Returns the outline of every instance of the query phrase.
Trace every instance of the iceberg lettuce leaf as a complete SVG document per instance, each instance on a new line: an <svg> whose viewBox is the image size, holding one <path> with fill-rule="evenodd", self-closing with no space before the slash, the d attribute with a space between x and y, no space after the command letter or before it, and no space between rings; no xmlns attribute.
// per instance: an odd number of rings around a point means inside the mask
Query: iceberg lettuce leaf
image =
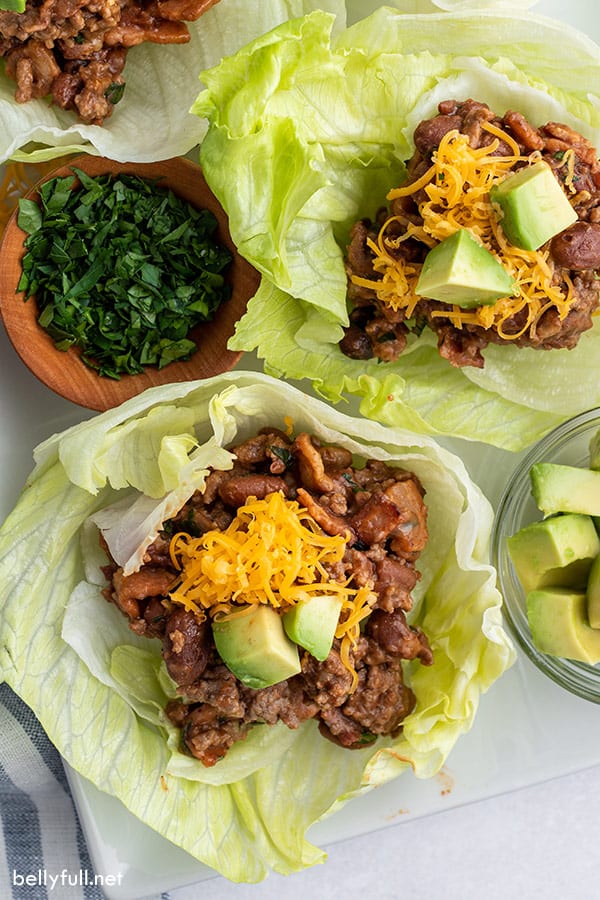
<svg viewBox="0 0 600 900"><path fill-rule="evenodd" d="M0 669L3 679L28 703L67 762L102 790L119 798L136 817L233 881L259 881L270 869L286 874L324 860L324 853L305 838L308 827L351 797L391 779L410 765L421 778L438 771L461 733L469 729L481 696L514 660L514 650L502 627L501 600L487 555L492 509L469 477L462 461L426 436L344 414L288 385L266 375L240 371L204 381L154 388L120 406L53 436L37 453L38 461L16 505L0 529ZM159 643L132 636L124 618L102 598L102 581L93 574L99 556L90 548L93 534L83 526L97 512L137 493L132 485L113 488L110 470L103 470L120 428L137 444L141 456L135 484L155 484L157 467L148 448L161 447L149 422L174 423L173 408L193 414L190 436L201 449L245 439L267 424L283 427L291 416L295 429L312 431L324 441L338 442L357 455L395 462L414 471L426 487L431 540L418 563L422 576L415 594L415 620L428 630L436 662L426 673L416 666L407 670L418 700L400 739L384 738L360 751L348 752L321 737L312 720L297 730L260 727L210 771L179 753L176 734L166 721L160 706L173 689L161 666ZM86 445L93 458L88 469L96 474L81 487L79 467L62 463Z"/></svg>
<svg viewBox="0 0 600 900"><path fill-rule="evenodd" d="M428 341L427 336L393 363L383 364L373 360L359 361L346 358L337 347L338 327L324 323L313 307L284 293L264 278L255 296L249 303L246 314L238 323L230 344L235 349L256 350L269 374L301 381L309 378L314 389L330 402L348 404L370 419L427 433L483 440L497 446L516 451L538 439L572 413L576 404L587 409L595 396L600 404L600 391L597 385L590 386L587 366L592 367L597 345L596 335L584 335L578 353L578 366L573 369L570 351L542 354L510 348L496 348L489 369L470 377L445 363L437 353L433 336ZM520 368L505 366L503 354L522 354L531 359L526 385L519 385Z"/></svg>

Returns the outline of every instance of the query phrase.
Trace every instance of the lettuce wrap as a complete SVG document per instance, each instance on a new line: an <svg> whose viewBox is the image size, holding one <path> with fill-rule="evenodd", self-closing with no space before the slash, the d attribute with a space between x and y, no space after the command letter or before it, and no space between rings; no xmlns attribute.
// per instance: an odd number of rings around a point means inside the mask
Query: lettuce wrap
<svg viewBox="0 0 600 900"><path fill-rule="evenodd" d="M44 98L22 104L15 100L15 82L4 74L4 66L0 60L0 163L9 158L31 162L54 158L72 152L87 152L106 156L114 160L149 162L186 154L200 142L206 129L205 124L190 114L190 107L199 90L199 73L265 31L293 17L300 16L316 8L325 9L339 17L340 26L345 23L345 5L343 0L275 0L254 5L251 16L244 0L221 0L196 21L189 23L190 42L182 45L162 45L144 43L129 49L124 72L126 85L123 97L115 107L114 114L101 126L82 124L73 113L52 105Z"/></svg>
<svg viewBox="0 0 600 900"><path fill-rule="evenodd" d="M434 439L339 413L321 401L266 375L240 371L204 381L153 388L120 406L51 437L35 449L35 466L16 505L0 529L0 662L2 677L33 710L65 760L100 789L116 797L140 820L231 880L257 882L271 870L287 874L322 861L326 855L304 836L309 826L346 801L411 769L423 779L439 771L459 736L470 728L481 696L512 663L515 651L503 628L500 596L487 558L492 508L470 479L461 460L435 443ZM128 560L149 534L197 488L201 489L208 465L227 469L231 458L226 446L255 434L265 424L283 427L291 418L295 431L305 430L349 449L356 457L386 460L414 471L426 489L430 539L418 565L422 577L415 591L414 621L428 634L435 660L432 667L407 666L406 676L418 700L398 739L384 738L361 750L345 750L321 737L313 720L296 729L258 727L211 769L180 752L162 709L174 690L160 657L160 643L133 635L121 613L102 597L97 525L112 526L111 541Z"/></svg>
<svg viewBox="0 0 600 900"><path fill-rule="evenodd" d="M566 24L503 4L485 4L485 10L469 11L470 3L445 4L452 12L413 13L416 4L398 3L400 9L410 7L411 15L385 6L336 36L331 15L318 11L283 25L237 52L201 76L206 86L192 109L210 123L199 153L205 176L227 211L234 240L240 251L262 272L262 283L229 344L233 349L256 350L267 372L296 380L309 379L314 389L332 402L353 398L364 415L387 424L484 441L509 450L520 450L571 415L600 403L600 385L595 375L600 343L600 322L582 336L576 349L545 352L494 345L484 351L485 367L456 369L438 355L436 337L428 328L410 342L397 362L359 361L344 357L337 344L348 321L343 253L352 223L363 217L373 217L389 190L402 182L416 124L436 113L438 102L449 98L481 100L501 115L508 109L520 110L535 126L550 121L563 121L600 146L600 47Z"/></svg>

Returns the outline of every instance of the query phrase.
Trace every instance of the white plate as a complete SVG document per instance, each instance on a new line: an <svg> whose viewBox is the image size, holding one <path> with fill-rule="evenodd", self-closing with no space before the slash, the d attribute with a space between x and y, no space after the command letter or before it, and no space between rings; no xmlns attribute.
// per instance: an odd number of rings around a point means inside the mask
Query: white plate
<svg viewBox="0 0 600 900"><path fill-rule="evenodd" d="M440 775L428 781L419 781L408 774L347 804L342 810L311 828L307 837L320 846L375 831L408 819L420 817L592 766L600 762L600 718L590 715L590 704L562 691L543 676L523 656L483 699L473 729L461 738ZM118 800L102 793L77 773L68 770L69 779L96 873L110 875L116 886L105 889L107 900L130 900L214 878L215 873L135 819ZM0 412L2 423L0 437L0 522L11 509L32 466L31 451L41 440L92 414L50 393L28 372L0 328L0 358L3 362L0 383ZM517 457L506 452L457 441L446 441L466 462L474 478L494 504ZM600 42L600 21L596 0L571 0L566 11L564 0L542 0L533 8L538 13L565 19ZM379 4L369 0L348 0L350 16L366 15ZM244 369L253 367L248 356L243 357Z"/></svg>

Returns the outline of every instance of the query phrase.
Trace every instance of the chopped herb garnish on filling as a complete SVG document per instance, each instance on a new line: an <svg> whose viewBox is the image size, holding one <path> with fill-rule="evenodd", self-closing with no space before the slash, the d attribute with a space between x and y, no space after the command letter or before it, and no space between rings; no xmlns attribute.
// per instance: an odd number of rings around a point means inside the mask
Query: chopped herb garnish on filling
<svg viewBox="0 0 600 900"><path fill-rule="evenodd" d="M81 184L76 188L73 176L52 178L39 188L41 204L26 199L19 202L18 224L27 234L23 269L17 290L24 292L26 301L35 295L39 313L38 323L49 333L58 348L80 347L82 360L101 375L117 379L123 374L140 374L147 365L162 368L174 360L187 360L197 348L188 333L198 324L211 320L222 301L231 295L224 274L231 261L231 253L214 239L217 222L210 210L197 209L153 181L130 175L90 177L75 167L72 171Z"/></svg>

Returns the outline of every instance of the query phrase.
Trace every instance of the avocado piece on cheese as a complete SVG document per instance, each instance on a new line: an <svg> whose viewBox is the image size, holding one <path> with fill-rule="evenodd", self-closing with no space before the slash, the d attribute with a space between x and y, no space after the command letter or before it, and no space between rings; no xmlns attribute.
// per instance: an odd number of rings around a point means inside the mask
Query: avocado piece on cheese
<svg viewBox="0 0 600 900"><path fill-rule="evenodd" d="M600 516L600 471L555 463L535 463L530 470L532 493L538 507L546 516L561 512L578 513L594 516Z"/></svg>
<svg viewBox="0 0 600 900"><path fill-rule="evenodd" d="M500 223L509 242L515 246L527 250L536 250L553 237L577 221L578 217L569 200L547 163L541 160L533 164L521 168L507 176L490 190L490 201L499 206L501 211Z"/></svg>
<svg viewBox="0 0 600 900"><path fill-rule="evenodd" d="M584 589L593 562L600 552L600 540L591 517L578 514L564 514L525 526L507 539L507 547L516 572L525 592L552 585Z"/></svg>
<svg viewBox="0 0 600 900"><path fill-rule="evenodd" d="M513 294L515 284L513 278L496 258L466 229L460 229L430 250L424 260L415 291L420 296L459 306L465 308L475 308L479 306L493 304L499 299Z"/></svg>
<svg viewBox="0 0 600 900"><path fill-rule="evenodd" d="M307 600L297 604L283 615L283 623L286 633L290 639L308 651L312 656L321 661L325 660L330 652L338 623L343 600L329 595L315 595Z"/></svg>
<svg viewBox="0 0 600 900"><path fill-rule="evenodd" d="M580 661L592 664L600 662L600 629L595 629L590 626L587 619L586 593L574 591L564 588L555 587L532 591L526 596L527 614L533 642L540 651L551 655Z"/></svg>
<svg viewBox="0 0 600 900"><path fill-rule="evenodd" d="M600 629L600 553L593 562L590 570L586 588L587 610L588 621L591 627Z"/></svg>
<svg viewBox="0 0 600 900"><path fill-rule="evenodd" d="M213 621L212 626L213 636L218 653L225 664L241 682L253 689L260 689L284 680L300 672L301 668L297 646L285 634L281 616L274 608L266 605L258 605L241 614L231 618Z"/></svg>

